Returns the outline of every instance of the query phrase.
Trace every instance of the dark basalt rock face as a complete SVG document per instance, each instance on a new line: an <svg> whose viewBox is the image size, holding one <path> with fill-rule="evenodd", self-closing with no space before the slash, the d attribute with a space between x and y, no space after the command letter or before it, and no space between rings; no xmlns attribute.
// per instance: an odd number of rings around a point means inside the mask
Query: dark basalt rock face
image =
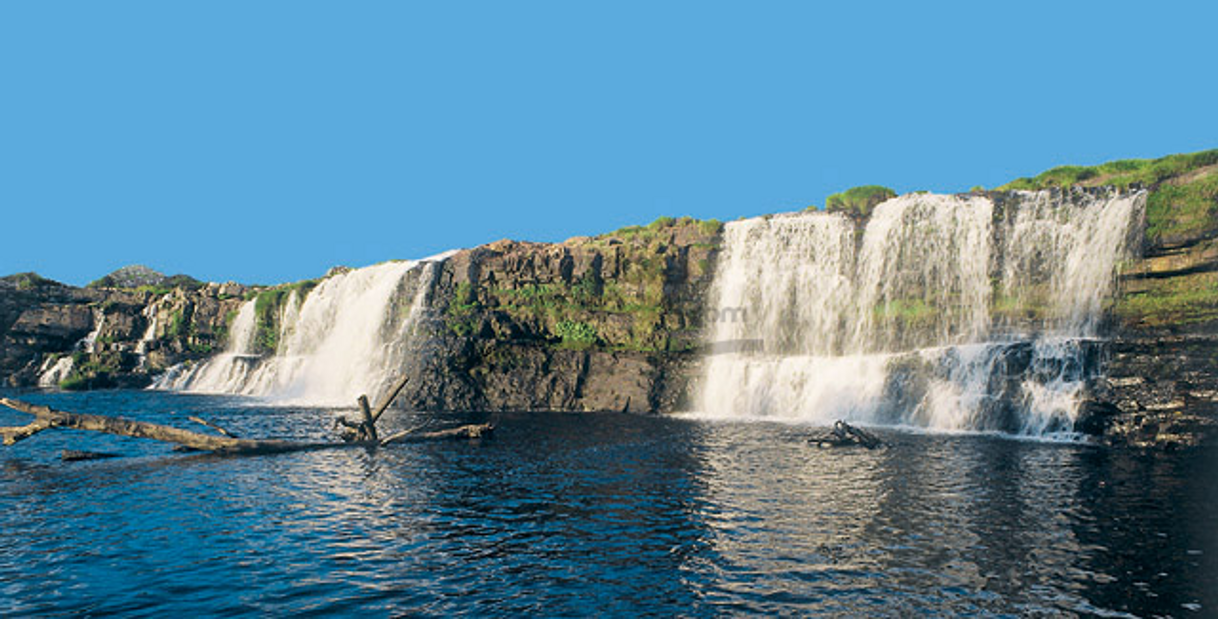
<svg viewBox="0 0 1218 619"><path fill-rule="evenodd" d="M93 329L93 314L88 305L101 297L96 293L68 286L28 273L0 278L0 377L8 378L10 384L26 384L32 376L36 383L38 366L45 355L71 349L74 344Z"/></svg>
<svg viewBox="0 0 1218 619"><path fill-rule="evenodd" d="M1209 324L1187 333L1118 332L1107 345L1109 356L1104 375L1089 382L1087 395L1076 427L1080 431L1102 437L1108 442L1142 447L1159 446L1167 448L1212 443L1218 438L1218 324Z"/></svg>
<svg viewBox="0 0 1218 619"><path fill-rule="evenodd" d="M178 362L207 356L224 347L229 317L239 306L246 288L236 285L192 285L163 291L94 287L78 288L43 279L31 273L0 278L0 382L13 387L38 387L40 375L55 361L71 356L72 371L59 379L61 387L72 388L144 387L149 384L153 376Z"/></svg>
<svg viewBox="0 0 1218 619"><path fill-rule="evenodd" d="M1101 436L1109 442L1142 446L1183 447L1218 440L1218 221L1210 221L1210 225L1186 235L1176 235L1148 242L1142 258L1124 271L1108 339L1105 375L1091 382L1078 425L1080 430Z"/></svg>
<svg viewBox="0 0 1218 619"><path fill-rule="evenodd" d="M421 328L432 336L407 369L413 378L401 399L410 407L426 409L507 411L512 410L671 412L687 399L701 336L705 292L710 283L719 231L718 223L679 219L594 238L575 238L559 245L502 241L459 253L444 262L433 287L432 313Z"/></svg>

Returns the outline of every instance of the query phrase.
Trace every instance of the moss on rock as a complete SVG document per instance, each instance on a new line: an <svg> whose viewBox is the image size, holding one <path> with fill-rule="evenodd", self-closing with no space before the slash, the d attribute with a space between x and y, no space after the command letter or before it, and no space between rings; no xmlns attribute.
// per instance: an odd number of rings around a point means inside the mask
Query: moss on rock
<svg viewBox="0 0 1218 619"><path fill-rule="evenodd" d="M301 303L321 280L303 280L301 281L282 285L257 292L255 296L255 347L259 353L273 353L278 350L283 309L294 292Z"/></svg>
<svg viewBox="0 0 1218 619"><path fill-rule="evenodd" d="M1136 327L1158 327L1181 326L1218 320L1218 272L1202 272L1163 278L1152 278L1131 283L1115 304L1115 314L1126 325Z"/></svg>

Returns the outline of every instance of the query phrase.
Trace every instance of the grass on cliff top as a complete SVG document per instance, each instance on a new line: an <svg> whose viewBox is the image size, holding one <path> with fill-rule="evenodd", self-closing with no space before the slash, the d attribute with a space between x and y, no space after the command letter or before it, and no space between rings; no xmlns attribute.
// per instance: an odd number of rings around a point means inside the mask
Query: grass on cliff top
<svg viewBox="0 0 1218 619"><path fill-rule="evenodd" d="M25 272L11 275L0 278L0 282L11 285L17 290L30 290L36 288L51 286L62 286L63 284L43 277L34 272Z"/></svg>
<svg viewBox="0 0 1218 619"><path fill-rule="evenodd" d="M714 219L706 220L699 220L689 217L674 218L665 216L659 218L645 226L627 226L614 231L596 236L592 240L599 241L614 239L624 241L635 241L647 244L671 233L677 228L689 226L695 227L698 235L706 237L713 237L721 231L723 224L719 221Z"/></svg>
<svg viewBox="0 0 1218 619"><path fill-rule="evenodd" d="M843 192L832 194L826 198L825 211L830 213L841 212L867 217L875 206L898 195L895 191L887 187L876 185L866 185L851 188Z"/></svg>
<svg viewBox="0 0 1218 619"><path fill-rule="evenodd" d="M1194 153L1171 155L1155 159L1128 159L1109 162L1094 166L1062 166L1051 169L1035 177L1021 178L1001 186L999 190L1037 190L1056 187L1081 186L1085 187L1112 186L1126 189L1134 185L1150 188L1146 209L1146 239L1152 242L1196 234L1218 228L1218 148Z"/></svg>
<svg viewBox="0 0 1218 619"><path fill-rule="evenodd" d="M1109 185L1124 188L1137 184L1149 187L1189 173L1203 167L1218 165L1218 148L1194 153L1170 155L1156 159L1128 159L1109 162L1093 166L1062 166L1053 168L1034 177L1019 178L998 188L1000 190L1038 190L1054 187L1085 186L1092 187Z"/></svg>
<svg viewBox="0 0 1218 619"><path fill-rule="evenodd" d="M1146 236L1151 241L1168 239L1218 227L1218 168L1204 171L1183 182L1172 181L1160 185L1149 195L1146 206Z"/></svg>

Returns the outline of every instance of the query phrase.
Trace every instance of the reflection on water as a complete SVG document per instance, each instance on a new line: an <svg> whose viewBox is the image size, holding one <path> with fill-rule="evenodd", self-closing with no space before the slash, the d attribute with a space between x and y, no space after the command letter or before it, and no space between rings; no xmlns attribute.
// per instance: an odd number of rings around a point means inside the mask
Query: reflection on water
<svg viewBox="0 0 1218 619"><path fill-rule="evenodd" d="M1218 471L1213 453L1146 454L971 436L890 433L886 450L822 450L806 445L811 428L763 423L727 423L618 415L503 414L494 440L406 445L373 452L357 448L244 459L176 455L160 444L65 431L48 432L0 453L0 614L206 612L210 614L260 613L581 614L802 614L901 615L910 613L1212 615L1218 607ZM114 392L29 396L81 412L110 412L186 426L185 416L198 412L247 436L325 437L330 411L262 408L249 401L177 394ZM121 452L130 458L62 465L56 458L63 448ZM405 427L428 419L439 425L485 417L392 413L383 424ZM20 422L21 415L0 412L0 424Z"/></svg>

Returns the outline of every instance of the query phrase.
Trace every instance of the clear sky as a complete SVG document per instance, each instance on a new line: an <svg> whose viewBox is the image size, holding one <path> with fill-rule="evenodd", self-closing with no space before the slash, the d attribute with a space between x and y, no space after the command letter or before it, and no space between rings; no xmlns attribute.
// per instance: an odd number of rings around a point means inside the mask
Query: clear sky
<svg viewBox="0 0 1218 619"><path fill-rule="evenodd" d="M798 209L855 184L885 184L897 190L963 191L974 185L992 186L1064 163L1086 164L1218 147L1217 3L1023 2L599 2L261 2L25 2L0 3L0 274L31 270L78 285L132 262L210 280L273 283L319 276L335 264L358 266L508 238L549 242L651 221L663 215L721 219Z"/></svg>

